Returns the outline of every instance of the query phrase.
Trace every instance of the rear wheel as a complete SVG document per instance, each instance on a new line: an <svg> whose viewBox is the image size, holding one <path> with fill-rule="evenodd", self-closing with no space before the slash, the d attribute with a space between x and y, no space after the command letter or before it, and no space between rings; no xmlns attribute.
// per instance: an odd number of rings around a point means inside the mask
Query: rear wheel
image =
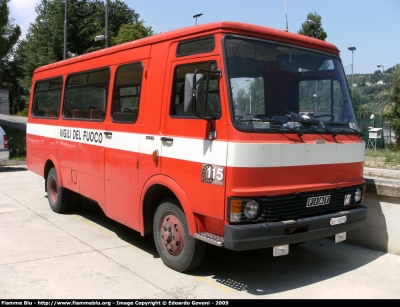
<svg viewBox="0 0 400 307"><path fill-rule="evenodd" d="M180 209L176 200L172 199L164 200L157 209L154 218L153 229L155 244L158 252L165 265L177 271L182 272L191 270L198 266L201 262L203 258L205 250L205 243L196 239L189 234L187 222L184 212Z"/></svg>
<svg viewBox="0 0 400 307"><path fill-rule="evenodd" d="M65 212L68 208L68 204L70 196L70 191L66 189L59 186L58 178L57 173L54 167L49 170L46 185L47 183L47 195L49 203L51 208L54 212L59 213Z"/></svg>

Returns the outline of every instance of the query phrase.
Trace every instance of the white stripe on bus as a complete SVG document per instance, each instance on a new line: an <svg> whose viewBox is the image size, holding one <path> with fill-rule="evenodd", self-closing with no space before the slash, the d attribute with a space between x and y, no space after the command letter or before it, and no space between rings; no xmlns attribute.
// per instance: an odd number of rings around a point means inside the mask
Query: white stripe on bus
<svg viewBox="0 0 400 307"><path fill-rule="evenodd" d="M321 144L301 143L293 144L271 143L242 143L179 137L173 136L173 143L160 146L162 149L161 156L171 158L194 162L233 167L245 167L249 168L270 167L335 164L356 163L364 161L365 153L365 146L364 142L354 143L331 143ZM161 142L161 135L142 134L112 131L112 137L107 138L102 130L45 125L28 123L27 128L28 134L58 139L65 139L72 142L77 142L114 149L141 153L151 155L155 147L154 142ZM102 142L96 141L96 132L98 137L102 134ZM152 136L154 140L145 139Z"/></svg>

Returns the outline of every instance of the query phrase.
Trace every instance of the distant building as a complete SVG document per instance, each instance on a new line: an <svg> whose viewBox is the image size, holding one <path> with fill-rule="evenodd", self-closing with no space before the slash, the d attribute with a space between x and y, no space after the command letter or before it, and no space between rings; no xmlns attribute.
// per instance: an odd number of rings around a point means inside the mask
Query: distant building
<svg viewBox="0 0 400 307"><path fill-rule="evenodd" d="M378 85L382 85L386 84L382 81L384 80L379 80L379 82L378 80L376 84Z"/></svg>
<svg viewBox="0 0 400 307"><path fill-rule="evenodd" d="M4 89L0 89L0 114L9 115L10 113L9 114L10 106L9 108L10 103L9 98L9 90Z"/></svg>
<svg viewBox="0 0 400 307"><path fill-rule="evenodd" d="M373 83L366 81L368 82L365 82L366 87L367 86L371 86L372 84Z"/></svg>

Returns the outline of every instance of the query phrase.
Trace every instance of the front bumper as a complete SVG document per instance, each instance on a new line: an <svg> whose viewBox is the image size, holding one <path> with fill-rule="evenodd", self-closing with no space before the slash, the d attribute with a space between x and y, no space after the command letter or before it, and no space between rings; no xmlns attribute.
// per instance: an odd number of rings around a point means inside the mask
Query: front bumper
<svg viewBox="0 0 400 307"><path fill-rule="evenodd" d="M8 160L9 158L9 149L0 149L0 160Z"/></svg>
<svg viewBox="0 0 400 307"><path fill-rule="evenodd" d="M349 231L355 229L364 225L367 218L367 208L361 205L359 208L346 211L319 216L299 219L289 224L284 222L276 222L245 225L225 225L224 232L224 247L233 250L247 250L264 248L282 245L291 244L328 237L340 233ZM285 230L302 225L307 225L308 231L295 234L285 234ZM332 218L337 218L346 215L346 223L331 226L330 222Z"/></svg>

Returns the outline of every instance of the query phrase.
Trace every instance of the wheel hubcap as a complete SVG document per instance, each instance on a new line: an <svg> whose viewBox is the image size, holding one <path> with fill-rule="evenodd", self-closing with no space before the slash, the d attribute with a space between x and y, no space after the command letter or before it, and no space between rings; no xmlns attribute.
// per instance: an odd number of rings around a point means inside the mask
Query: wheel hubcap
<svg viewBox="0 0 400 307"><path fill-rule="evenodd" d="M163 219L160 230L161 240L165 250L170 254L175 256L179 255L182 251L184 246L184 235L183 228L178 218L171 214L167 214Z"/></svg>
<svg viewBox="0 0 400 307"><path fill-rule="evenodd" d="M55 177L52 177L48 180L50 180L49 185L49 194L50 200L53 204L54 203L57 201L58 194L57 193L57 184L55 179L53 178Z"/></svg>

